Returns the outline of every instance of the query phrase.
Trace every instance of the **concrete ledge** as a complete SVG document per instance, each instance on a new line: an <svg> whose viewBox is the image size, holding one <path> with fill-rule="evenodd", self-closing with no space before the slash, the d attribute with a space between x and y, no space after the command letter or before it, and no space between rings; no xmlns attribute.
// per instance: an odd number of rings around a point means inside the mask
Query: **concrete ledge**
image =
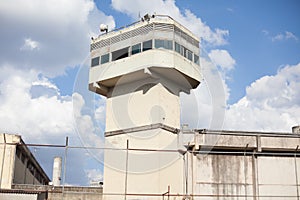
<svg viewBox="0 0 300 200"><path fill-rule="evenodd" d="M194 139L195 149L208 148L208 147L218 149L236 149L245 150L256 149L257 152L266 151L297 151L300 145L300 134L288 133L283 133L261 132L253 132L231 131L204 130L195 131L195 137Z"/></svg>

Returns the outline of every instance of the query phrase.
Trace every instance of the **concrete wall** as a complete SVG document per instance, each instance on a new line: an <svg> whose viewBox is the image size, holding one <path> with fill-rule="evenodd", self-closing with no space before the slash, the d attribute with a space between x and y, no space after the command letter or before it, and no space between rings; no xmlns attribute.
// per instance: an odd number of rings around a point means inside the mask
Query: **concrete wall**
<svg viewBox="0 0 300 200"><path fill-rule="evenodd" d="M52 189L48 190L48 199L46 200L63 200L61 199L68 200L102 200L102 188L92 187L76 187L68 186L66 187L55 187Z"/></svg>
<svg viewBox="0 0 300 200"><path fill-rule="evenodd" d="M194 189L193 193L197 195L202 195L202 197L195 197L195 199L262 199L266 200L273 199L299 199L299 181L300 158L286 157L269 157L263 156L259 157L249 156L219 155L197 155L194 159L195 164L194 177Z"/></svg>
<svg viewBox="0 0 300 200"><path fill-rule="evenodd" d="M107 99L106 106L106 132L125 129L130 128L153 124L160 123L176 128L180 128L180 106L179 97L175 94L170 93L162 84L155 84L150 82L129 84L116 87L112 93L113 97Z"/></svg>
<svg viewBox="0 0 300 200"><path fill-rule="evenodd" d="M20 142L20 136L14 135L4 134L0 134L0 188L5 189L10 189L13 182L14 168L16 149L16 145L13 144Z"/></svg>
<svg viewBox="0 0 300 200"><path fill-rule="evenodd" d="M190 164L189 173L189 194L193 194L195 199L215 200L224 199L273 200L279 200L283 199L294 200L298 200L300 188L299 182L300 162L300 155L297 148L300 142L300 135L290 134L270 133L252 132L254 133L244 132L219 132L219 136L216 132L205 132L195 135L195 140L194 153L189 153L189 160Z"/></svg>
<svg viewBox="0 0 300 200"><path fill-rule="evenodd" d="M171 131L164 129L163 126L167 126L172 130L180 127L180 113L179 98L178 94L174 94L170 91L162 83L158 83L153 82L140 84L136 82L122 85L114 90L113 96L107 99L106 126L106 148L104 158L105 162L104 173L104 199L123 199L125 194L133 194L127 196L127 199L139 199L141 194L160 195L168 191L169 185L174 193L183 193L183 163L181 155L177 152L177 134ZM138 149L161 150L167 149L176 151L172 153L151 151L138 151L132 149ZM130 150L126 151L128 139ZM154 127L160 124L162 127ZM176 86L169 84L174 88Z"/></svg>
<svg viewBox="0 0 300 200"><path fill-rule="evenodd" d="M15 160L15 165L14 180L13 182L17 184L22 184L26 183L26 178L25 180L26 174L26 166L17 156Z"/></svg>
<svg viewBox="0 0 300 200"><path fill-rule="evenodd" d="M38 185L20 185L16 184L18 185L13 185L13 189L20 191L34 192L38 193L37 200L87 200L102 200L102 195L103 189L100 187L90 187L68 186L64 186L66 187L60 186Z"/></svg>
<svg viewBox="0 0 300 200"><path fill-rule="evenodd" d="M270 199L295 199L293 200L299 199L299 186L300 186L298 182L299 178L300 166L299 167L300 162L300 158L288 157L259 157L257 160L258 177L257 178L258 190L257 192L261 199L265 200ZM272 198L264 197L262 196L273 196Z"/></svg>
<svg viewBox="0 0 300 200"><path fill-rule="evenodd" d="M198 197L194 199L245 199L245 197L225 197L227 198L217 197L219 195L253 195L253 192L255 184L253 186L253 179L252 157L235 156L225 155L197 155L194 159L195 164L194 179L195 179L194 186L194 194L208 195L205 197ZM210 197L215 195L216 197Z"/></svg>
<svg viewBox="0 0 300 200"><path fill-rule="evenodd" d="M15 161L15 167L13 183L16 184L43 184L32 174L37 172L30 171L27 167L27 162L28 162L27 158L24 163L21 160L21 159L16 156Z"/></svg>
<svg viewBox="0 0 300 200"><path fill-rule="evenodd" d="M111 137L106 137L106 148L114 148L105 150L104 187L104 194L103 198L106 200L111 199L124 199L124 193L129 194L126 199L161 199L163 193L168 192L168 185L174 193L181 193L184 191L183 176L183 162L182 155L177 152L177 139L177 135L158 128L157 129L141 131L137 132L118 135ZM165 152L145 151L133 150L136 149L174 149L176 152ZM129 141L129 151L126 150L127 138ZM152 197L148 195L158 195L158 197ZM115 150L115 148L122 148L123 150Z"/></svg>
<svg viewBox="0 0 300 200"><path fill-rule="evenodd" d="M38 200L38 195L36 194L24 194L8 193L0 193L0 199L3 200Z"/></svg>

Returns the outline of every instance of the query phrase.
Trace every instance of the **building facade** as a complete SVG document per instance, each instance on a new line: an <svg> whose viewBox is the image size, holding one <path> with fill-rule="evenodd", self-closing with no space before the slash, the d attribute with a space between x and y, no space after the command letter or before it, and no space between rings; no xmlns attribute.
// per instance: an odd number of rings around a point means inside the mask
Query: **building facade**
<svg viewBox="0 0 300 200"><path fill-rule="evenodd" d="M188 190L186 195L192 199L245 199L252 200L287 199L296 200L300 198L299 194L300 184L299 186L300 154L299 150L300 140L300 136L299 132L288 133L266 132L228 131L205 130L194 130L194 139L187 147L186 162L188 162Z"/></svg>

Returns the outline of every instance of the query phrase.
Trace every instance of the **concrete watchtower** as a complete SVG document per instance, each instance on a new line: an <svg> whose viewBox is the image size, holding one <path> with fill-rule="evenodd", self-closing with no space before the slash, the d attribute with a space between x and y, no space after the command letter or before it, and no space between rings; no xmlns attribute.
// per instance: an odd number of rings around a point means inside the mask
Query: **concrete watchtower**
<svg viewBox="0 0 300 200"><path fill-rule="evenodd" d="M188 30L170 17L158 15L154 16L145 15L142 20L126 27L103 34L91 41L91 65L89 79L89 89L96 93L107 97L106 106L106 127L105 138L106 148L104 158L105 165L104 170L104 199L162 199L161 195L169 190L170 194L183 194L185 190L184 167L182 156L178 151L177 134L180 127L180 106L179 95L181 91L188 93L199 85L201 78L199 62L199 39Z"/></svg>

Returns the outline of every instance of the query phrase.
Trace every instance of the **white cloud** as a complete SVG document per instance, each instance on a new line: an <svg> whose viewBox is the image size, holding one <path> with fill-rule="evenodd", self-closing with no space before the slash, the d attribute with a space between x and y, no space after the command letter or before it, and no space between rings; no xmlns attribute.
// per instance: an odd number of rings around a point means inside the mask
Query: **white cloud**
<svg viewBox="0 0 300 200"><path fill-rule="evenodd" d="M86 170L85 171L87 176L90 183L98 182L103 181L103 177L102 170L96 169L88 169Z"/></svg>
<svg viewBox="0 0 300 200"><path fill-rule="evenodd" d="M217 66L221 67L222 70L232 70L234 67L236 63L234 59L231 56L228 51L224 50L216 49L213 50L209 52L211 53L208 54L210 58Z"/></svg>
<svg viewBox="0 0 300 200"><path fill-rule="evenodd" d="M75 138L79 136L76 134L75 129L77 129L79 133L91 133L88 145L93 146L102 144L101 138L95 135L95 127L93 115L83 113L85 106L85 101L81 95L75 92L72 96L62 96L57 86L45 77L39 74L34 70L22 70L16 69L11 66L0 67L2 73L0 76L0 126L1 132L19 133L31 142L42 142L46 143L59 141L67 135L72 134ZM96 113L101 116L100 110Z"/></svg>
<svg viewBox="0 0 300 200"><path fill-rule="evenodd" d="M95 119L99 125L99 127L105 127L106 118L105 120L106 114L106 99L103 97L98 97L100 98L96 98L95 101L97 101L98 106L95 106L95 110L94 115Z"/></svg>
<svg viewBox="0 0 300 200"><path fill-rule="evenodd" d="M202 38L202 40L210 45L222 45L227 44L226 38L229 34L228 30L217 29L213 30L208 26L199 18L189 10L180 11L176 5L174 0L154 0L150 1L130 0L126 1L120 0L112 0L112 4L113 8L121 12L125 13L137 21L140 13L142 17L145 13L154 14L152 13L160 14L164 14L169 15L185 26L190 29L193 33Z"/></svg>
<svg viewBox="0 0 300 200"><path fill-rule="evenodd" d="M227 8L226 10L229 12L234 12L234 9L232 8Z"/></svg>
<svg viewBox="0 0 300 200"><path fill-rule="evenodd" d="M282 39L284 39L284 35L283 34L279 34L277 35L273 37L272 36L272 41L284 40Z"/></svg>
<svg viewBox="0 0 300 200"><path fill-rule="evenodd" d="M286 31L285 34L286 39L295 39L293 40L298 41L298 39L293 33Z"/></svg>
<svg viewBox="0 0 300 200"><path fill-rule="evenodd" d="M190 95L180 94L181 106L181 123L187 123L192 128L200 128L219 129L223 128L224 117L225 113L226 103L229 96L229 90L222 76L219 72L217 68L214 64L208 57L201 57L201 64L203 79L198 87L194 90L192 90Z"/></svg>
<svg viewBox="0 0 300 200"><path fill-rule="evenodd" d="M274 42L277 41L287 40L291 39L297 41L299 40L298 37L295 36L292 32L286 31L285 33L281 33L276 35L272 37L271 36L271 40Z"/></svg>
<svg viewBox="0 0 300 200"><path fill-rule="evenodd" d="M226 114L226 129L252 130L273 131L285 131L290 132L292 126L299 124L300 114L300 63L293 66L286 66L278 71L276 75L272 76L265 76L257 80L246 89L246 96L242 98L239 102L229 107Z"/></svg>
<svg viewBox="0 0 300 200"><path fill-rule="evenodd" d="M262 29L262 33L267 36L268 34L269 36L269 31L264 29L263 31Z"/></svg>
<svg viewBox="0 0 300 200"><path fill-rule="evenodd" d="M51 142L58 141L58 139L73 131L72 102L70 97L66 96L60 96L57 87L53 86L46 78L40 79L35 71L16 70L12 68L1 67L2 76L0 80L0 126L2 132L18 133L27 139L32 142ZM49 97L46 93L32 94L31 88L38 85L46 89L50 87L55 90L56 95L51 95Z"/></svg>
<svg viewBox="0 0 300 200"><path fill-rule="evenodd" d="M30 38L26 38L25 40L24 38L24 43L22 47L21 46L20 50L39 50L40 46L39 42L35 41Z"/></svg>
<svg viewBox="0 0 300 200"><path fill-rule="evenodd" d="M59 94L59 89L55 84L50 82L46 77L40 77L39 79L33 82L32 81L32 86L41 86L45 88L49 88L54 90L58 92Z"/></svg>
<svg viewBox="0 0 300 200"><path fill-rule="evenodd" d="M93 9L89 14L88 18L89 28L89 33L90 37L95 37L99 35L99 28L100 24L103 24L108 25L108 29L111 30L115 28L115 22L113 16L109 15L111 16L104 15L106 14L97 9Z"/></svg>
<svg viewBox="0 0 300 200"><path fill-rule="evenodd" d="M103 128L104 124L99 124L99 119L95 118L95 112L100 116L105 117L105 109L98 109L103 107L103 105L98 106L92 105L84 99L82 95L78 93L74 93L72 97L73 97L74 120L75 124L76 131L81 141L82 145L89 147L104 147L104 141L101 129ZM98 161L103 161L103 151L96 149L87 149L90 155ZM94 106L97 111L92 110L88 112L86 111L89 110Z"/></svg>
<svg viewBox="0 0 300 200"><path fill-rule="evenodd" d="M102 22L109 24L112 29L114 26L114 20L112 16L107 16L102 12L98 10L93 1L89 0L79 0L75 1L69 0L46 0L42 1L30 0L26 1L18 0L12 0L10 1L0 1L0 14L1 12L0 24L6 28L0 30L1 37L0 40L0 66L4 64L9 64L20 67L35 70L49 76L55 76L63 73L66 67L72 67L81 63L89 53L90 37L98 32L96 23Z"/></svg>

